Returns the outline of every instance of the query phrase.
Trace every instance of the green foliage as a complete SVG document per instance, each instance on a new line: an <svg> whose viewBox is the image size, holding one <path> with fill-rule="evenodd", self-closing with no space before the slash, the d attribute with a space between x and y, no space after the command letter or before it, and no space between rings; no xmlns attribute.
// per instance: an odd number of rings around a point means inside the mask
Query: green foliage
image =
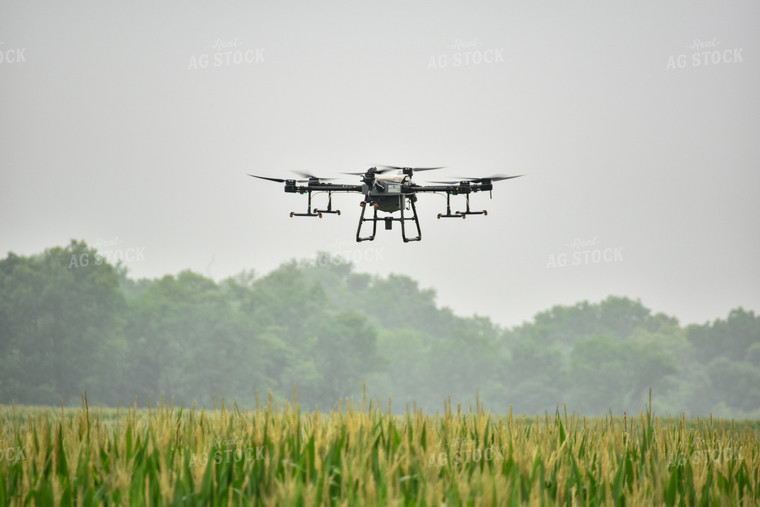
<svg viewBox="0 0 760 507"><path fill-rule="evenodd" d="M0 400L16 400L38 403L56 404L63 398L67 401L76 400L83 390L105 395L113 385L108 376L112 371L108 363L122 352L119 333L125 308L123 295L119 290L119 275L116 268L97 258L96 253L82 242L73 241L65 248L52 248L39 255L26 258L10 254L0 264L0 346ZM87 266L81 265L86 258Z"/></svg>
<svg viewBox="0 0 760 507"><path fill-rule="evenodd" d="M695 359L701 362L706 363L717 357L725 357L734 361L743 361L751 347L759 343L758 336L760 336L760 316L755 316L753 312L739 308L730 311L727 320L716 319L712 324L692 325L687 328L688 338L692 345Z"/></svg>
<svg viewBox="0 0 760 507"><path fill-rule="evenodd" d="M528 340L523 340L510 347L511 359L506 366L506 383L508 396L504 397L521 413L536 414L553 410L558 403L563 400L567 382L567 373L565 369L565 359L560 348L556 346L541 346Z"/></svg>
<svg viewBox="0 0 760 507"><path fill-rule="evenodd" d="M633 301L624 297L611 296L596 305L585 301L571 307L555 306L550 310L539 313L534 317L534 322L516 328L506 336L512 341L527 340L546 346L555 344L570 348L579 340L595 335L603 335L625 340L636 330L656 331L665 326L677 324L676 320L661 314L654 315L638 301Z"/></svg>
<svg viewBox="0 0 760 507"><path fill-rule="evenodd" d="M675 318L653 313L639 301L612 296L600 302L556 307L536 315L533 321L511 329L501 329L485 317L460 317L436 304L435 293L405 275L373 276L354 272L353 267L323 254L314 261L290 261L262 277L249 270L219 283L190 271L153 280L132 280L120 266L110 266L83 242L72 241L66 248L52 248L29 258L10 253L0 264L0 402L51 404L76 400L85 389L93 402L111 405L172 395L177 403L211 405L214 395L248 401L269 390L277 400L289 397L296 385L302 406L331 408L342 399L361 396L363 380L381 397L393 396L396 411L411 403L427 411L440 410L442 400L467 401L477 391L482 402L494 408L531 414L550 413L565 402L592 416L609 411L635 413L645 405L648 389L653 388L658 412L760 416L760 317L740 308L711 323L681 327Z"/></svg>
<svg viewBox="0 0 760 507"><path fill-rule="evenodd" d="M669 375L676 373L673 360L656 346L649 345L600 336L588 338L580 342L573 348L570 359L572 381L574 389L570 400L571 404L577 404L579 410L585 413L594 412L596 407L607 407L618 413L624 411L626 407L638 409L643 408L646 402L645 395L650 387L658 391L664 390L663 380Z"/></svg>

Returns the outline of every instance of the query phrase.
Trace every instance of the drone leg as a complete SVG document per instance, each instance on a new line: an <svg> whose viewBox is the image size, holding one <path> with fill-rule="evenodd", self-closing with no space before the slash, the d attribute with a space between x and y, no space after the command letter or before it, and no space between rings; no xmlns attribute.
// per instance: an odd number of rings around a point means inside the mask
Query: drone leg
<svg viewBox="0 0 760 507"><path fill-rule="evenodd" d="M374 240L376 234L377 222L377 207L373 206L373 218L364 218L365 213L367 205L371 203L365 201L359 204L362 206L362 211L360 217L357 232L356 241L359 242L366 241L370 241ZM367 221L373 221L373 226L372 235L365 237L361 237L361 232L363 224Z"/></svg>
<svg viewBox="0 0 760 507"><path fill-rule="evenodd" d="M358 242L365 240L360 237L361 233L362 226L364 222L364 217L366 209L366 204L364 201L363 203L359 203L362 208L362 210L360 216L359 221L356 238L357 243Z"/></svg>
<svg viewBox="0 0 760 507"><path fill-rule="evenodd" d="M329 214L334 214L341 215L341 211L339 210L332 210L332 193L333 192L329 191L327 192L328 196L328 205L326 210L320 210L316 208L315 207L312 212L320 214L324 213Z"/></svg>
<svg viewBox="0 0 760 507"><path fill-rule="evenodd" d="M453 215L451 212L450 201L451 193L447 192L446 197L447 202L446 203L446 214L438 214L437 217L439 219L443 217L444 218L458 218L462 217L461 212L457 211Z"/></svg>
<svg viewBox="0 0 760 507"><path fill-rule="evenodd" d="M413 214L413 217L409 218L405 218L404 213L405 206L403 204L401 207L401 219L402 237L404 242L417 241L421 241L421 231L414 201L414 197L409 198ZM417 232L417 236L412 238L406 236L405 228L405 224L406 220L413 220L416 226Z"/></svg>
<svg viewBox="0 0 760 507"><path fill-rule="evenodd" d="M456 211L456 214L460 216L464 219L465 219L468 214L473 214L470 210L470 195L468 192L465 196L466 205L466 209L464 212ZM478 214L478 211L473 213Z"/></svg>
<svg viewBox="0 0 760 507"><path fill-rule="evenodd" d="M305 193L307 193L307 208L306 213L299 213L291 212L289 217L300 217L304 216L317 217L322 218L322 213L315 209L312 213L311 206L311 200L312 194L310 190Z"/></svg>
<svg viewBox="0 0 760 507"><path fill-rule="evenodd" d="M461 214L464 219L468 214L473 215L478 215L483 214L481 215L487 216L487 210L475 211L471 211L470 208L470 196L468 193L466 196L466 211L462 213Z"/></svg>

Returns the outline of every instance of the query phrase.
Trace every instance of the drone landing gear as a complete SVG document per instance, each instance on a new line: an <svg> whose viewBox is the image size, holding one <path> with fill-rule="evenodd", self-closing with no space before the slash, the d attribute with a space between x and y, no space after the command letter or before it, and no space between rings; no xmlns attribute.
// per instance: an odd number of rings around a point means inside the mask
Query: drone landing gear
<svg viewBox="0 0 760 507"><path fill-rule="evenodd" d="M446 214L438 214L437 217L438 219L443 218L460 218L465 219L467 215L474 215L481 214L487 217L487 210L477 211L471 211L470 208L469 198L469 194L465 194L466 202L466 211L455 211L453 215L451 212L450 203L450 198L451 194L447 193L446 197L447 199Z"/></svg>
<svg viewBox="0 0 760 507"><path fill-rule="evenodd" d="M332 192L327 192L328 194L328 205L326 210L319 210L316 208L312 209L314 213L323 214L321 213L330 214L337 214L338 216L342 215L340 210L332 210Z"/></svg>
<svg viewBox="0 0 760 507"><path fill-rule="evenodd" d="M373 218L365 218L365 213L368 202L361 202L360 205L362 209L358 226L356 240L358 242L366 241L370 241L374 240L376 232L378 219L377 214L377 204L373 205ZM369 221L373 222L372 235L365 237L361 237L361 231L363 225L365 221Z"/></svg>
<svg viewBox="0 0 760 507"><path fill-rule="evenodd" d="M360 203L362 210L357 231L356 241L358 242L374 240L377 229L377 222L383 220L386 230L391 230L394 221L398 221L401 223L402 237L404 242L421 241L421 231L416 210L415 201L416 198L413 196L408 199L411 205L412 216L407 217L404 212L405 208L403 201L400 207L401 217L397 218L391 216L381 217L377 216L378 205L367 201ZM417 237L408 237L406 234L406 221L413 221L416 227L417 233ZM372 222L372 234L365 237L361 236L362 228L365 222ZM373 206L373 216L370 218L364 218L368 203ZM400 199L404 199L403 195Z"/></svg>
<svg viewBox="0 0 760 507"><path fill-rule="evenodd" d="M327 210L320 210L315 207L312 211L311 206L311 191L307 191L307 208L306 213L302 213L290 212L290 217L315 217L322 218L324 214L335 214L339 215L341 214L340 210L332 210L332 206L331 197L332 192L328 192L328 205Z"/></svg>
<svg viewBox="0 0 760 507"><path fill-rule="evenodd" d="M417 241L421 241L421 231L416 210L415 201L417 196L413 196L408 200L410 200L411 208L413 214L412 217L404 217L404 211L405 207L402 202L401 211L401 216L398 220L401 222L402 236L404 242ZM417 231L417 236L410 238L406 236L405 223L408 220L413 221L416 227Z"/></svg>

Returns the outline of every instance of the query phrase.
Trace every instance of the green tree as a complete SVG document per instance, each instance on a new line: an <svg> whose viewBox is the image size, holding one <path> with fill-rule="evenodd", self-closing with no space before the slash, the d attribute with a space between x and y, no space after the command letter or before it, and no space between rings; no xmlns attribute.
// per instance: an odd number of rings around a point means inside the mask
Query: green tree
<svg viewBox="0 0 760 507"><path fill-rule="evenodd" d="M418 330L411 328L392 329L378 328L377 350L385 366L368 377L367 384L373 393L377 393L384 399L391 395L395 406L401 407L417 403L419 407L431 409L440 408L440 403L445 395L429 380L433 371L438 366L431 362L431 346L434 338Z"/></svg>
<svg viewBox="0 0 760 507"><path fill-rule="evenodd" d="M264 365L269 357L268 343L258 339L249 322L245 321L232 298L239 293L192 272L186 271L175 277L169 275L155 281L130 303L130 322L126 330L128 348L127 365L131 374L126 387L136 395L158 399L161 395L174 396L183 402L208 401L215 395L251 399L257 386L263 389L271 387Z"/></svg>
<svg viewBox="0 0 760 507"><path fill-rule="evenodd" d="M48 249L42 254L26 258L11 254L0 262L0 326L2 337L0 341L0 401L46 404L55 404L63 400L67 403L75 402L86 389L93 400L108 401L119 378L121 349L119 345L120 314L124 305L124 298L119 289L119 274L116 268L108 264L83 242L73 241L67 246Z"/></svg>
<svg viewBox="0 0 760 507"><path fill-rule="evenodd" d="M316 338L311 354L320 377L320 387L317 402L323 406L331 406L343 398L361 393L362 380L366 379L367 375L381 367L381 359L377 351L377 333L367 322L366 318L358 313L349 311L339 313L329 318L316 328Z"/></svg>
<svg viewBox="0 0 760 507"><path fill-rule="evenodd" d="M569 399L574 409L589 414L600 414L609 409L637 413L645 404L647 391L651 388L658 392L664 392L669 386L668 377L677 372L673 359L658 346L623 341L605 336L588 337L573 348L570 358L570 376L572 383L572 390Z"/></svg>
<svg viewBox="0 0 760 507"><path fill-rule="evenodd" d="M447 334L433 342L430 355L431 381L438 391L439 399L444 400L450 395L453 400L471 400L475 392L479 391L483 400L504 406L507 402L504 395L503 383L507 370L507 359L500 354L499 340L500 331L489 319L481 317L473 317L468 319L457 319L450 328Z"/></svg>
<svg viewBox="0 0 760 507"><path fill-rule="evenodd" d="M677 321L662 314L652 316L651 311L643 306L640 301L634 301L625 297L610 296L596 305L585 301L572 306L556 306L549 310L537 314L532 323L527 323L506 333L504 338L511 343L527 340L544 346L558 344L568 351L580 340L596 335L603 335L620 339L627 339L636 329L643 329L655 333L662 327L677 325Z"/></svg>
<svg viewBox="0 0 760 507"><path fill-rule="evenodd" d="M564 400L566 387L566 375L563 355L559 347L543 347L528 341L523 341L512 347L510 360L506 375L506 391L508 395L508 399L514 410L520 413L537 414L552 410Z"/></svg>
<svg viewBox="0 0 760 507"><path fill-rule="evenodd" d="M703 325L692 325L687 328L687 336L693 347L694 358L698 361L705 364L720 356L737 361L743 360L751 346L760 342L760 316L755 316L753 311L746 311L740 307L730 311L726 320L717 319L711 324L707 323Z"/></svg>
<svg viewBox="0 0 760 507"><path fill-rule="evenodd" d="M743 361L733 361L725 357L718 357L707 366L706 371L712 387L711 391L713 407L721 402L730 408L738 409L744 412L750 412L760 409L760 371L749 362Z"/></svg>

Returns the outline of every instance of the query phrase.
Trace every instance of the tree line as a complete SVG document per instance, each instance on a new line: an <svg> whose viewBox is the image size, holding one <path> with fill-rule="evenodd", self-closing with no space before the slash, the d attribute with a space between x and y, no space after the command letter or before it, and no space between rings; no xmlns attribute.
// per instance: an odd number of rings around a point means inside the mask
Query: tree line
<svg viewBox="0 0 760 507"><path fill-rule="evenodd" d="M41 405L76 404L85 390L90 401L108 406L174 397L175 404L210 404L213 396L252 405L257 391L263 396L270 391L276 398L292 398L295 384L302 407L330 409L342 398L361 398L364 381L370 396L392 401L394 411L404 411L407 403L431 412L442 408L445 401L470 403L477 391L481 401L494 412L542 414L566 403L569 410L591 415L640 411L653 388L655 411L662 413L760 418L760 316L737 307L726 318L682 327L676 318L653 312L638 301L612 295L601 302L552 307L519 326L504 329L481 316L463 317L437 305L435 292L402 275L376 276L354 272L352 265L323 257L324 262L290 261L262 277L250 270L219 282L189 271L154 279L131 279L122 265L113 265L81 240L31 256L9 255L0 261L0 402Z"/></svg>

